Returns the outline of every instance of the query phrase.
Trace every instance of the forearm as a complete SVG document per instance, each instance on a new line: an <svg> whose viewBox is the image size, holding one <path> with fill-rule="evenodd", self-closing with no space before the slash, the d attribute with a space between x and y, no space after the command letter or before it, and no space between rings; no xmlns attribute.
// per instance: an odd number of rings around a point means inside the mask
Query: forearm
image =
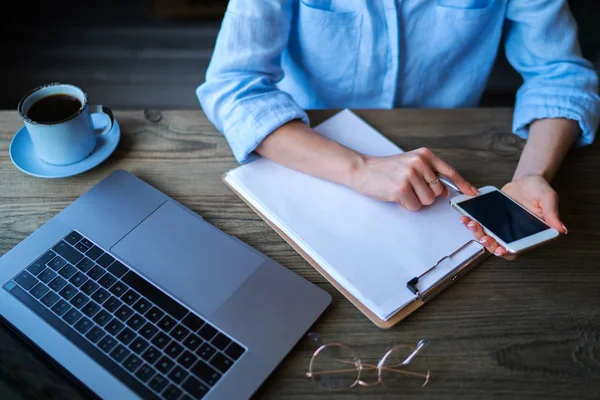
<svg viewBox="0 0 600 400"><path fill-rule="evenodd" d="M362 164L362 157L358 153L331 140L321 135L299 120L294 120L280 127L265 138L255 151L262 156L292 169L320 178L340 184L350 186L349 180L352 173Z"/></svg>
<svg viewBox="0 0 600 400"><path fill-rule="evenodd" d="M564 158L580 133L580 129L578 123L572 120L561 118L554 119L543 119L534 121L530 126L528 139L515 172L513 179L514 180L530 175L541 175L549 182L551 181L558 170Z"/></svg>

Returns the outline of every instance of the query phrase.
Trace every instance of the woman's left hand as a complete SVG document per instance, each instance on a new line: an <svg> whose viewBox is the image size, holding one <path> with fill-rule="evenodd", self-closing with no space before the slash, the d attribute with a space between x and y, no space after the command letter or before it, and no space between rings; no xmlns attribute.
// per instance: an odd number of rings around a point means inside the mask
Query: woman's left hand
<svg viewBox="0 0 600 400"><path fill-rule="evenodd" d="M549 225L565 235L567 233L567 229L559 218L558 207L559 200L558 195L546 180L545 178L539 175L528 175L516 179L503 186L502 191L542 219ZM493 238L485 234L478 223L465 216L459 219L472 233L474 237L492 253L498 256L504 256L507 258L511 258L509 254L504 247L500 246Z"/></svg>

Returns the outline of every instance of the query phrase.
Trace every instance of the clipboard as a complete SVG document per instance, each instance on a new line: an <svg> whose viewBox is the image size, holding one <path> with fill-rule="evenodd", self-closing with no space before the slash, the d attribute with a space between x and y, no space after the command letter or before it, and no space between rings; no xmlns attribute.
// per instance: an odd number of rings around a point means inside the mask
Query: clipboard
<svg viewBox="0 0 600 400"><path fill-rule="evenodd" d="M311 257L297 244L274 223L270 220L256 208L240 193L231 185L226 181L226 174L223 174L222 180L227 187L234 193L251 209L276 232L317 271L348 300L372 322L378 327L382 329L389 329L434 298L434 297L478 265L490 255L480 243L474 240L468 242L462 247L454 251L456 253L472 242L477 244L481 247L481 251L474 256L468 259L462 264L446 274L433 285L423 291L419 291L418 286L418 282L428 273L432 272L446 257L451 257L454 253L448 255L441 259L423 274L412 279L406 282L406 287L413 292L416 296L414 300L405 306L390 319L384 320L380 318L343 287L339 282L334 279Z"/></svg>
<svg viewBox="0 0 600 400"><path fill-rule="evenodd" d="M470 236L440 201L428 211L422 211L418 214L398 214L394 204L391 208L348 189L292 171L263 158L223 174L222 181L333 286L379 328L386 329L393 326L421 307L484 260L490 253ZM382 156L396 154L402 150L349 110L344 110L315 128L333 140L367 154ZM406 228L415 223L419 224L419 232L435 242L433 248L422 245L421 237ZM374 261L380 267L368 273L363 266ZM385 226L373 221L386 221ZM464 253L452 258L464 249Z"/></svg>

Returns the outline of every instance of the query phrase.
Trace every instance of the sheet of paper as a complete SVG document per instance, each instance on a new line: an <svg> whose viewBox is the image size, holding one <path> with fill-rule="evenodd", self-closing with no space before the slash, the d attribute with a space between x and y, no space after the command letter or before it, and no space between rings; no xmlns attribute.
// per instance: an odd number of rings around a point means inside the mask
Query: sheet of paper
<svg viewBox="0 0 600 400"><path fill-rule="evenodd" d="M226 177L227 181L269 219L274 222L335 279L381 319L386 320L415 297L406 287L406 282L427 270L441 258L453 252L472 238L470 234L459 222L459 214L449 206L448 199L440 198L432 205L415 212L406 211L396 204L378 201L342 186L289 169L266 159L259 159L230 171ZM403 151L349 110L343 110L314 129L320 133L348 147L372 156L389 156ZM443 273L460 264L461 260L454 257L444 263ZM435 282L435 273L428 277L428 282Z"/></svg>

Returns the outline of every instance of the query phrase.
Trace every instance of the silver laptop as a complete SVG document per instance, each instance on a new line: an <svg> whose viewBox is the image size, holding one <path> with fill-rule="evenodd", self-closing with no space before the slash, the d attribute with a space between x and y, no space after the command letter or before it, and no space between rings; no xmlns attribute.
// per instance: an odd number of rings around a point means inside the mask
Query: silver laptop
<svg viewBox="0 0 600 400"><path fill-rule="evenodd" d="M329 294L237 239L222 232L176 201L126 171L118 170L111 174L0 258L0 315L22 335L59 364L80 383L104 399L245 399L251 396L307 331L331 302Z"/></svg>

